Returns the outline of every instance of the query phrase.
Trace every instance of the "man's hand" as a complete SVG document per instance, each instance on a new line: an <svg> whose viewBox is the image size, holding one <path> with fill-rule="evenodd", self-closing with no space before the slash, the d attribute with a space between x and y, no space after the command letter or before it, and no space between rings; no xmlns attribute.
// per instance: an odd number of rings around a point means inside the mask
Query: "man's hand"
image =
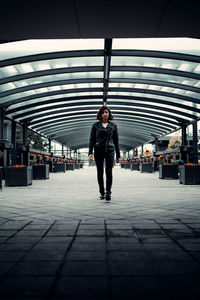
<svg viewBox="0 0 200 300"><path fill-rule="evenodd" d="M118 164L120 160L119 158L116 158L116 163Z"/></svg>
<svg viewBox="0 0 200 300"><path fill-rule="evenodd" d="M88 159L92 161L93 159L93 155L91 154L88 156L90 158Z"/></svg>

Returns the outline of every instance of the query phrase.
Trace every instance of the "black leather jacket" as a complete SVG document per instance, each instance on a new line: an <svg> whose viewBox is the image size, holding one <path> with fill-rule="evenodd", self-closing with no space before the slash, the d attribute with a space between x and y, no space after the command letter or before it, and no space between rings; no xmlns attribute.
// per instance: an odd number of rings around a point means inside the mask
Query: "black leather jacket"
<svg viewBox="0 0 200 300"><path fill-rule="evenodd" d="M89 146L89 155L93 153L93 147L95 152L105 152L116 151L116 157L120 159L120 153L118 141L118 133L117 126L113 123L109 121L108 120L108 124L106 128L104 128L101 121L97 121L99 122L94 123L91 130Z"/></svg>

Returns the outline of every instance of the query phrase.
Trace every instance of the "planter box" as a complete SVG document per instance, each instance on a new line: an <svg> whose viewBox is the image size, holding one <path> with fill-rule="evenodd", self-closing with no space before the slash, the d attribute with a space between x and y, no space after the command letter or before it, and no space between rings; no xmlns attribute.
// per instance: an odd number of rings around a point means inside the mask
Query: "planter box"
<svg viewBox="0 0 200 300"><path fill-rule="evenodd" d="M49 177L49 165L45 164L43 165L34 165L32 166L33 172L33 179L48 179Z"/></svg>
<svg viewBox="0 0 200 300"><path fill-rule="evenodd" d="M75 163L75 169L80 169L80 164L79 163Z"/></svg>
<svg viewBox="0 0 200 300"><path fill-rule="evenodd" d="M53 172L53 161L48 161L47 163L49 166L49 172Z"/></svg>
<svg viewBox="0 0 200 300"><path fill-rule="evenodd" d="M152 173L153 172L153 168L152 163L148 163L146 164L144 163L140 165L140 169L141 173L143 172Z"/></svg>
<svg viewBox="0 0 200 300"><path fill-rule="evenodd" d="M124 169L130 169L130 163L126 164L124 164Z"/></svg>
<svg viewBox="0 0 200 300"><path fill-rule="evenodd" d="M160 164L159 169L159 178L161 179L170 178L177 179L179 178L178 171L178 165L166 165Z"/></svg>
<svg viewBox="0 0 200 300"><path fill-rule="evenodd" d="M159 166L162 164L158 161L154 161L153 166L153 170L155 171L159 171Z"/></svg>
<svg viewBox="0 0 200 300"><path fill-rule="evenodd" d="M64 163L60 163L62 164L54 164L53 168L53 172L66 172L66 164Z"/></svg>
<svg viewBox="0 0 200 300"><path fill-rule="evenodd" d="M186 185L189 184L191 185L196 184L200 184L200 165L180 165L179 168L179 182Z"/></svg>
<svg viewBox="0 0 200 300"><path fill-rule="evenodd" d="M75 164L73 163L69 163L71 164L66 164L66 170L74 170L75 168Z"/></svg>
<svg viewBox="0 0 200 300"><path fill-rule="evenodd" d="M2 189L2 180L3 172L2 168L0 168L0 189Z"/></svg>
<svg viewBox="0 0 200 300"><path fill-rule="evenodd" d="M121 168L124 168L124 163L121 163Z"/></svg>
<svg viewBox="0 0 200 300"><path fill-rule="evenodd" d="M24 167L6 167L5 170L5 185L8 186L24 186L31 185L32 183L32 166L26 166Z"/></svg>
<svg viewBox="0 0 200 300"><path fill-rule="evenodd" d="M83 168L84 164L82 163L80 163L80 168Z"/></svg>
<svg viewBox="0 0 200 300"><path fill-rule="evenodd" d="M130 168L132 171L135 170L139 171L139 163L132 163Z"/></svg>

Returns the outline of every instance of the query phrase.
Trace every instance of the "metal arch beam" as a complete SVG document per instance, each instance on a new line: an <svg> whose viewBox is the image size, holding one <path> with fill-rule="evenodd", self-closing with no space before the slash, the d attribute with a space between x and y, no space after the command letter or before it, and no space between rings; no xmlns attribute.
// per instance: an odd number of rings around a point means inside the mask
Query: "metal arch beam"
<svg viewBox="0 0 200 300"><path fill-rule="evenodd" d="M168 115L164 113L157 114L157 113L153 111L153 112L146 109L147 110L138 109L140 108L135 108L134 110L134 114L138 114L144 118L145 120L149 118L158 119L158 118L161 119L161 118L157 116L161 116L165 123L174 124L178 125L181 123L189 123L190 121L191 120L184 119L179 117L179 118L174 119L172 118ZM60 115L62 112L62 116L68 115L73 113L75 111L70 112L65 110L61 110L63 111L59 111L59 116L57 111L50 114L45 114L37 116L39 119L38 118L37 122L41 123L42 119L41 118L47 117L50 116L50 119L55 119L55 117L59 117L60 119L61 115ZM31 123L31 120L34 118L25 118L27 119L22 119L17 121L23 122L27 122ZM128 113L133 114L132 110L127 110L123 111L124 113ZM116 116L117 116L117 112L112 109ZM119 111L121 116L122 112L122 111L118 110L118 113ZM95 111L93 111L93 114L95 114ZM77 112L80 113L81 111Z"/></svg>
<svg viewBox="0 0 200 300"><path fill-rule="evenodd" d="M6 97L9 96L20 93L22 93L33 90L38 89L50 87L56 86L69 84L69 80L72 82L70 83L74 83L72 79L66 79L66 80L48 81L46 82L29 85L23 87L17 88L7 91L1 92L0 94L0 98ZM96 81L94 77L92 82Z"/></svg>
<svg viewBox="0 0 200 300"><path fill-rule="evenodd" d="M89 146L89 135L84 135L86 134L86 130L85 132L84 130L82 136L77 139L73 134L65 136L63 136L59 138L57 138L57 141L59 141L62 143L67 145L71 147L72 145L86 144L86 138ZM124 143L131 146L135 143L140 144L146 143L148 141L145 139L143 139L135 137L132 136L127 139L123 138L125 137L120 136L119 139L119 144ZM77 147L78 149L78 146Z"/></svg>
<svg viewBox="0 0 200 300"><path fill-rule="evenodd" d="M101 50L76 50L74 51L62 51L46 53L37 54L24 56L15 58L7 59L0 61L0 67L4 67L23 63L29 63L31 62L47 60L65 58L78 57L99 56L103 56L105 51ZM200 63L200 57L196 55L169 52L165 51L145 50L112 50L112 56L130 56L159 58L168 59L179 60L191 62Z"/></svg>
<svg viewBox="0 0 200 300"><path fill-rule="evenodd" d="M156 130L159 135L162 131L162 134L169 132L176 129L176 127L159 126L148 122L148 124L142 120L138 119L139 120L133 120L133 118L128 118L130 119L124 118L118 118L117 120L117 124L123 124L127 126L139 127L144 127L144 128L148 127L151 131L156 132ZM58 124L54 123L54 125L49 126L37 127L32 129L35 129L39 132L47 132L44 130L46 130L50 128L50 130L59 128L63 126L69 125L74 125L79 124L81 127L81 124L84 124L89 121L91 124L91 126L94 121L92 118L87 118L85 119L80 121L80 119L60 122Z"/></svg>
<svg viewBox="0 0 200 300"><path fill-rule="evenodd" d="M115 91L116 92L128 92L137 93L148 94L165 97L174 99L178 99L194 103L200 104L200 99L195 99L197 98L181 95L168 92L152 90L148 89L149 90L137 88L112 88L111 92ZM139 97L131 96L128 96L124 95L123 97L126 99L134 99L132 100L139 98ZM153 101L160 101L158 100L160 99L155 99L143 97L141 97L140 98L144 100L149 99ZM110 95L109 98L115 97L116 99L120 98L121 100L122 96L121 95L113 95L115 96ZM164 101L170 105L172 105L173 102L167 101L165 100L160 100L161 102L159 103L164 103L162 102Z"/></svg>
<svg viewBox="0 0 200 300"><path fill-rule="evenodd" d="M61 119L52 120L44 123L31 126L34 129L39 130L53 125L54 123L56 127L56 125L61 123L64 122L72 122L78 120L80 120L80 118L82 118L81 120L88 120L93 122L95 121L93 115L91 114L87 114L89 115L78 115L70 117L65 117ZM117 117L117 121L119 120L123 120L131 122L138 122L142 124L146 124L147 120L146 119L134 116L126 115L127 116L122 115ZM148 120L148 125L151 126L161 128L165 130L172 130L176 128L176 126L167 124L164 125L162 122L155 120L155 122L147 118Z"/></svg>
<svg viewBox="0 0 200 300"><path fill-rule="evenodd" d="M51 96L55 96L64 94L78 92L76 93L83 92L87 92L87 89L62 89L64 90L52 91L38 94L19 98L14 100L11 100L1 104L0 106L3 107L8 107L8 106L22 102L28 101L40 98ZM144 89L134 88L109 88L109 91L120 91L128 91L130 90L135 93L142 93L149 94L157 95L165 97L176 98L190 102L199 103L199 99L194 99L196 98L192 97L165 92L158 91L152 90L148 90L148 92ZM85 83L103 83L103 79L94 79L94 81L90 79L85 79L83 80L76 80L76 82L72 82L72 80L68 80L68 84ZM95 89L101 92L103 91L103 88L92 88ZM69 99L72 98L73 100L73 97L68 97ZM96 90L89 90L91 91L95 91Z"/></svg>
<svg viewBox="0 0 200 300"><path fill-rule="evenodd" d="M147 124L147 120L143 118L135 117L126 116L125 118L117 116L117 122L122 121L120 120L127 122L139 124L145 125ZM163 125L163 123L156 121L156 122L148 120L148 127L151 128L156 128L167 131L172 130L176 128L176 126L168 125Z"/></svg>
<svg viewBox="0 0 200 300"><path fill-rule="evenodd" d="M84 72L84 71L86 67L70 67L66 68L60 68L45 70L37 71L11 76L4 78L0 79L0 84L3 84L15 81L17 81L39 77L53 75L69 73L75 72ZM165 86L175 88L192 91L193 92L199 93L200 89L197 87L192 86L179 83L161 81L157 80L146 79L136 78L109 78L110 83L117 82L137 83L155 85L161 86ZM88 71L91 72L95 70L97 68L103 68L98 66L96 67L92 67L88 66Z"/></svg>
<svg viewBox="0 0 200 300"><path fill-rule="evenodd" d="M178 70L174 70L161 68L149 67L141 67L121 66L112 66L114 67L110 67L110 71L115 72L119 71L136 72L144 72L160 74L164 74L169 75L178 76L200 80L200 74L189 72L182 71ZM5 97L16 94L21 93L32 90L46 87L50 87L55 86L68 84L68 79L64 80L51 81L35 84L25 86L13 89L6 91L0 93L0 98ZM108 91L108 81L104 81L104 91ZM98 70L98 72L102 72L102 67L96 67L96 69L94 68L92 72L97 72L96 70Z"/></svg>
<svg viewBox="0 0 200 300"><path fill-rule="evenodd" d="M6 67L12 65L20 64L25 63L48 60L65 58L84 57L88 57L92 56L93 57L98 56L102 56L104 55L104 51L102 50L76 50L72 51L60 51L44 53L30 55L7 59L0 61L0 67Z"/></svg>
<svg viewBox="0 0 200 300"><path fill-rule="evenodd" d="M136 133L133 134L134 131L129 131L125 130L124 128L123 132L121 128L120 127L119 133L122 138L129 140L130 138L130 137L135 139L136 138L142 140L143 142L147 142L148 141L153 140L153 136L161 137L164 134L154 134L153 132L148 134L145 132L139 132L135 131ZM63 133L62 131L57 133L53 132L49 134L48 133L48 138L52 138L56 140L58 140L62 138L63 136L68 137L72 134L73 135L75 139L79 139L79 135L75 135L73 132L78 128L76 127L77 128L72 128L67 131L68 130L63 130ZM81 133L87 134L90 130L90 127L86 127L85 129L84 126L81 130ZM89 135L88 138L89 140Z"/></svg>
<svg viewBox="0 0 200 300"><path fill-rule="evenodd" d="M177 121L169 120L157 116L147 115L144 116L142 113L134 114L134 112L120 112L120 116L122 115L126 117L133 117L136 119L140 118L140 120L153 119L153 121L156 125L158 121L160 121L159 124L163 122L164 124L167 123L169 127L179 126L179 122ZM61 117L60 115L56 115L58 116L53 116L42 119L37 120L30 120L31 127L32 125L39 126L35 124L47 124L48 120L49 121L51 122L53 118L53 120L60 119ZM78 114L79 116L90 115L94 118L95 114L95 111L83 111L79 113ZM64 117L72 118L77 116L77 114L78 113L71 113L69 117L67 114L63 115L62 114L62 119Z"/></svg>
<svg viewBox="0 0 200 300"><path fill-rule="evenodd" d="M54 139L58 141L62 140L65 138L68 142L77 141L83 141L87 140L89 143L89 139L88 130L81 129L81 131L80 131L82 136L85 136L85 138L81 138L80 140L80 136L75 136L73 132L71 133L69 132L68 134L50 135L49 137ZM124 140L126 143L130 141L135 140L140 141L140 143L146 143L154 138L151 137L153 136L142 134L144 135L131 134L126 132L122 135L121 133L120 137L120 141Z"/></svg>
<svg viewBox="0 0 200 300"><path fill-rule="evenodd" d="M177 60L186 61L191 62L200 63L200 58L198 55L194 55L181 53L169 52L165 51L149 50L117 50L113 49L112 52L112 56L123 56L144 57L159 58Z"/></svg>
<svg viewBox="0 0 200 300"><path fill-rule="evenodd" d="M3 84L9 83L14 81L18 81L27 79L31 79L45 76L49 76L56 75L72 73L89 72L102 72L104 71L103 66L80 66L78 67L69 67L59 68L44 70L30 72L26 73L22 73L20 74L7 77L0 79L0 85Z"/></svg>
<svg viewBox="0 0 200 300"><path fill-rule="evenodd" d="M184 84L179 83L171 82L160 80L145 79L139 78L110 78L110 83L122 83L143 84L160 86L173 88L178 89L185 90L197 93L200 93L200 88ZM112 87L109 88L112 89Z"/></svg>
<svg viewBox="0 0 200 300"><path fill-rule="evenodd" d="M179 103L167 101L166 100L154 99L144 97L126 96L114 95L107 98L111 100L114 99L119 99L119 101L117 102L110 102L111 105L125 105L123 106L153 107L152 105L145 104L141 104L137 102L139 101L152 103L164 104L170 106L178 107L193 112L200 113L200 109L199 109L195 107L189 107L186 105ZM99 102L95 101L95 96L82 96L84 97L74 97L77 101L78 102L73 102L74 100L71 101L70 105L66 102L63 104L57 104L53 106L43 107L38 108L38 109L26 111L20 114L13 115L14 118L21 118L21 117L30 115L38 112L45 111L62 107L71 107L81 105L88 105L89 103L88 101L83 103L82 98L90 100L94 97L94 101L91 102L92 105L99 105ZM21 106L15 109L7 109L6 114L10 114L18 112L16 111L26 110L31 107L40 106L39 104L35 103L30 105L25 106ZM55 101L51 100L43 103L41 106L52 103L57 103L64 102L64 99L58 99ZM175 110L174 109L173 113L176 113L178 115L183 115L186 113ZM169 108L165 108L166 111L172 111L173 110ZM136 101L135 103L131 102L129 102L129 100ZM123 99L127 100L126 102L121 100L123 100ZM81 98L80 102L77 100ZM100 98L101 97L96 97L96 98ZM159 106L156 108L159 109ZM194 119L194 114L193 117Z"/></svg>
<svg viewBox="0 0 200 300"><path fill-rule="evenodd" d="M45 130L41 130L42 134L49 136L53 134L56 134L64 131L64 132L77 129L82 128L91 128L92 124L88 124L87 120L85 123L67 124L67 127L66 125L62 125L58 127L54 128L47 129ZM148 125L144 126L137 125L133 124L129 124L129 127L127 128L126 123L122 122L117 123L121 126L118 127L119 131L121 131L121 129L126 128L127 132L131 132L136 131L140 133L146 133L150 132L150 135L153 134L157 136L161 135L165 133L165 131L158 130L151 128L148 127Z"/></svg>
<svg viewBox="0 0 200 300"><path fill-rule="evenodd" d="M110 71L113 72L131 72L152 73L170 75L174 76L190 78L200 80L200 74L192 72L183 71L179 70L175 70L166 68L150 67L138 66L111 66Z"/></svg>
<svg viewBox="0 0 200 300"><path fill-rule="evenodd" d="M1 107L7 107L11 105L26 101L34 100L35 99L42 98L50 96L54 96L64 94L70 93L74 93L74 89L62 89L64 90L53 91L42 93L34 95L31 95L23 97L13 100L8 101L0 104ZM102 90L103 88L103 79L101 78L83 78L81 79L71 79L67 80L66 84L77 84L94 83L102 83Z"/></svg>
<svg viewBox="0 0 200 300"><path fill-rule="evenodd" d="M68 135L65 133L72 133L74 136L79 137L80 135L80 130L86 131L89 135L91 131L92 124L86 124L81 126L81 129L80 127L77 123L76 125L65 128L59 129L61 130L56 130L52 132L49 132L48 136L50 137L50 136L54 137L63 136L63 132L65 136L66 135ZM132 133L135 137L135 135L140 137L144 136L148 137L146 136L152 137L151 132L149 134L149 131L150 130L141 128L141 129L137 131L140 134L136 134L133 127L131 130L130 126L128 129L126 126L122 125L117 129L121 132L125 132L126 134L131 133L132 136ZM76 132L77 127L79 130Z"/></svg>
<svg viewBox="0 0 200 300"><path fill-rule="evenodd" d="M62 121L58 123L51 124L51 126L47 125L47 126L40 127L36 130L43 132L45 132L49 130L55 130L65 126L67 129L67 126L79 124L80 127L81 125L89 122L89 123L93 122L91 118L86 118L82 120L78 119L79 120ZM162 133L166 132L166 127L158 126L144 122L137 122L133 120L131 121L132 120L120 119L118 117L117 124L127 124L127 125L136 127L138 126L147 127L153 131L164 132ZM169 132L169 129L168 130Z"/></svg>
<svg viewBox="0 0 200 300"><path fill-rule="evenodd" d="M83 103L80 101L85 100L94 100L93 102L98 105L99 103L95 100L98 99L102 99L102 95L89 95L87 96L77 96L52 99L47 100L20 106L21 107L11 108L6 110L6 114L16 113L17 111L26 110L36 106L42 106L44 105L53 103L54 104L58 102L68 102L77 101L76 104L79 103ZM124 99L129 100L133 100L156 103L165 104L171 106L179 107L184 109L189 110L200 113L200 109L199 109L195 107L189 107L188 109L188 106L183 104L170 101L153 98L135 96L119 95L111 95L107 97L109 98L107 99L118 99L120 100ZM151 90L146 91L145 89L120 88L113 88L109 90L112 92L114 91L117 92L126 92L141 93L150 94L169 97L174 99L175 98L183 100L194 103L196 103L200 104L200 99L194 99L196 98L170 93L165 92L164 96L163 93ZM96 91L102 92L102 88L94 88L90 89L85 89L84 93L85 92L92 92Z"/></svg>
<svg viewBox="0 0 200 300"><path fill-rule="evenodd" d="M45 107L38 109L33 110L30 112L25 112L20 114L12 115L13 119L20 119L24 120L24 119L24 117L29 116L28 118L25 118L25 120L28 120L34 118L32 115L37 114L36 118L39 117L51 114L63 113L68 112L80 111L80 106L89 105L88 101L85 103L80 103L82 104L78 107L75 106L79 106L75 103L74 105L68 106L66 103L66 106L62 104L54 106L49 107ZM141 107L145 108L144 113L147 112L158 115L165 116L172 119L181 120L182 117L185 117L191 119L198 119L196 118L198 117L188 113L178 111L178 110L168 108L164 107L165 111L177 115L177 117L173 115L160 113L156 113L157 110L161 110L164 108L158 106L145 104L141 103L132 103L127 106L129 107L124 107L120 109L117 105L119 105L117 102L114 106L114 104L109 106L113 108L111 109L124 110L132 110L133 107ZM94 108L92 107L84 108L88 110L93 110ZM42 114L38 114L39 113L43 111L47 111L46 113ZM57 109L65 107L64 109L57 110ZM134 108L135 112L139 108ZM152 111L145 110L148 109L152 109ZM191 120L186 120L182 119L184 121L189 121ZM97 105L96 103L93 105ZM52 110L54 111L49 111Z"/></svg>

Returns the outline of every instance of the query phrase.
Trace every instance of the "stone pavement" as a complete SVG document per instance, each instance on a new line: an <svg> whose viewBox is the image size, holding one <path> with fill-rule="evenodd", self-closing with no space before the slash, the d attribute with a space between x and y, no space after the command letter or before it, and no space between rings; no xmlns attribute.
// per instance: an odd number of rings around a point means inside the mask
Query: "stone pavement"
<svg viewBox="0 0 200 300"><path fill-rule="evenodd" d="M32 186L24 187L4 187L0 194L0 299L37 300L77 299L108 300L150 299L191 300L199 299L200 289L200 185L188 186L180 185L178 180L162 180L158 178L158 172L151 174L121 169L117 165L113 171L114 175L112 201L108 203L98 199L95 167L87 167L83 169L61 173L51 173L48 180L34 180Z"/></svg>

